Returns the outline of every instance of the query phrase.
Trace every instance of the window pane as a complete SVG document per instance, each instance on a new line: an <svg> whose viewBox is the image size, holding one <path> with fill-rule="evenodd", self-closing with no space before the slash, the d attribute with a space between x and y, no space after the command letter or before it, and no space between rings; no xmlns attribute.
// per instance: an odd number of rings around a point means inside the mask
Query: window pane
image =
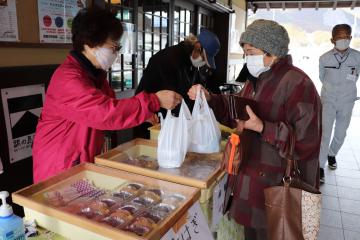
<svg viewBox="0 0 360 240"><path fill-rule="evenodd" d="M138 35L138 48L139 50L143 50L144 49L143 42L143 32L139 32Z"/></svg>
<svg viewBox="0 0 360 240"><path fill-rule="evenodd" d="M118 56L115 61L111 67L112 70L115 71L121 70L121 54L118 54Z"/></svg>
<svg viewBox="0 0 360 240"><path fill-rule="evenodd" d="M181 9L183 10L180 10L180 21L185 21L185 10Z"/></svg>
<svg viewBox="0 0 360 240"><path fill-rule="evenodd" d="M166 18L162 18L162 33L168 33L168 28L167 30L168 23L168 19Z"/></svg>
<svg viewBox="0 0 360 240"><path fill-rule="evenodd" d="M184 36L185 34L185 23L181 22L180 25L180 36Z"/></svg>
<svg viewBox="0 0 360 240"><path fill-rule="evenodd" d="M175 36L174 39L174 45L178 44L179 43L178 38L178 36Z"/></svg>
<svg viewBox="0 0 360 240"><path fill-rule="evenodd" d="M154 16L154 33L160 33L160 17L156 16Z"/></svg>
<svg viewBox="0 0 360 240"><path fill-rule="evenodd" d="M162 14L161 12L162 16L163 17L168 17L168 11L169 5L167 4L163 4L162 9Z"/></svg>
<svg viewBox="0 0 360 240"><path fill-rule="evenodd" d="M148 50L152 50L152 34L150 33L145 33L145 49Z"/></svg>
<svg viewBox="0 0 360 240"><path fill-rule="evenodd" d="M132 10L127 9L123 9L123 14L122 18L123 17L122 21L127 22L133 23L132 22Z"/></svg>
<svg viewBox="0 0 360 240"><path fill-rule="evenodd" d="M174 17L174 21L179 21L179 10L175 10Z"/></svg>
<svg viewBox="0 0 360 240"><path fill-rule="evenodd" d="M124 89L132 89L132 77L133 71L124 71Z"/></svg>
<svg viewBox="0 0 360 240"><path fill-rule="evenodd" d="M162 49L166 48L167 44L166 46L168 40L167 39L167 35L161 35L161 49Z"/></svg>
<svg viewBox="0 0 360 240"><path fill-rule="evenodd" d="M124 57L124 69L132 69L132 54L125 54L123 55Z"/></svg>
<svg viewBox="0 0 360 240"><path fill-rule="evenodd" d="M111 75L111 82L112 88L121 88L121 72L112 72Z"/></svg>
<svg viewBox="0 0 360 240"><path fill-rule="evenodd" d="M160 11L156 11L155 10L154 15L160 16L161 14L161 12Z"/></svg>
<svg viewBox="0 0 360 240"><path fill-rule="evenodd" d="M186 10L186 22L189 23L191 22L190 11L188 10Z"/></svg>
<svg viewBox="0 0 360 240"><path fill-rule="evenodd" d="M138 54L137 60L138 62L138 66L139 68L143 68L144 66L143 60L144 54L144 52L143 51L139 51Z"/></svg>
<svg viewBox="0 0 360 240"><path fill-rule="evenodd" d="M201 24L203 26L207 26L207 16L206 15L202 15Z"/></svg>
<svg viewBox="0 0 360 240"><path fill-rule="evenodd" d="M190 24L186 24L186 27L185 36L188 36L190 32Z"/></svg>
<svg viewBox="0 0 360 240"><path fill-rule="evenodd" d="M150 51L145 51L145 65L147 65L149 61L150 57L151 59L152 53L151 51Z"/></svg>
<svg viewBox="0 0 360 240"><path fill-rule="evenodd" d="M145 16L145 31L147 31L151 32L152 30L152 16L147 14Z"/></svg>
<svg viewBox="0 0 360 240"><path fill-rule="evenodd" d="M180 35L179 34L179 23L178 22L174 22L174 36Z"/></svg>
<svg viewBox="0 0 360 240"><path fill-rule="evenodd" d="M142 69L138 69L137 73L138 75L138 85L140 82L143 74L143 70Z"/></svg>
<svg viewBox="0 0 360 240"><path fill-rule="evenodd" d="M154 50L160 50L160 35L158 34L154 34Z"/></svg>

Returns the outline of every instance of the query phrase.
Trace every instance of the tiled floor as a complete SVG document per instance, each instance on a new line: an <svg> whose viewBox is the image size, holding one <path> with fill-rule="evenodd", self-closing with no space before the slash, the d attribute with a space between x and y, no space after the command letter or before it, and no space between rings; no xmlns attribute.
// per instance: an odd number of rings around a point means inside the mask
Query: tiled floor
<svg viewBox="0 0 360 240"><path fill-rule="evenodd" d="M359 112L360 106L360 102L356 102L355 109L350 126L347 132L347 136L344 144L337 156L338 167L335 171L325 168L325 183L321 187L321 191L323 194L323 200L321 216L321 224L319 240L360 240L360 116Z"/></svg>

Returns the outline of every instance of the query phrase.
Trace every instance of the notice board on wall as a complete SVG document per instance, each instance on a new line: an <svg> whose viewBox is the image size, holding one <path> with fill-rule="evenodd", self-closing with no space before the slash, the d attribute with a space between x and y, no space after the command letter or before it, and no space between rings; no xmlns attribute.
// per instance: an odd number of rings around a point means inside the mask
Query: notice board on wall
<svg viewBox="0 0 360 240"><path fill-rule="evenodd" d="M72 19L81 8L88 6L88 0L53 0L49 1L37 0L27 0L25 1L16 1L16 7L18 31L18 44L25 43L44 45L39 43L55 43L70 44L66 39L70 39L71 25ZM64 41L50 41L44 40L44 36L51 35L45 32L48 31L55 31L64 38L58 38L60 39L64 39ZM64 8L63 16L59 16L60 8ZM68 12L64 10L68 8Z"/></svg>

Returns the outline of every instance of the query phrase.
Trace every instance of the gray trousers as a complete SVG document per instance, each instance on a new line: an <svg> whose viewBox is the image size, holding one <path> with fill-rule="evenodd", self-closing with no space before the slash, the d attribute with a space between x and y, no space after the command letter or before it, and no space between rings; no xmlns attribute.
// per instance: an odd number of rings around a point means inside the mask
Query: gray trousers
<svg viewBox="0 0 360 240"><path fill-rule="evenodd" d="M346 132L351 120L352 111L354 106L354 102L348 103L335 103L322 100L322 135L320 153L319 160L320 158L320 167L324 168L328 155L332 156L336 156L341 147L344 142ZM334 127L334 132L333 131Z"/></svg>

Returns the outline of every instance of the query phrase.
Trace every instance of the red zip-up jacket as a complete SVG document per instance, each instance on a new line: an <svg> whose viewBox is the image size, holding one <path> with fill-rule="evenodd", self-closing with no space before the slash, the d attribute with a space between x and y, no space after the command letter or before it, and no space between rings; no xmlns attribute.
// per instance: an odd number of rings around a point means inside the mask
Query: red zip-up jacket
<svg viewBox="0 0 360 240"><path fill-rule="evenodd" d="M64 63L59 66L53 75L46 93L45 101L41 115L37 127L33 147L33 171L35 183L46 179L63 171L80 162L93 162L95 155L100 154L104 140L104 135L102 130L116 130L130 128L140 124L160 109L160 104L158 99L155 94L150 94L142 92L131 98L118 100L107 82L105 71L96 77L90 73L78 59L69 54Z"/></svg>

